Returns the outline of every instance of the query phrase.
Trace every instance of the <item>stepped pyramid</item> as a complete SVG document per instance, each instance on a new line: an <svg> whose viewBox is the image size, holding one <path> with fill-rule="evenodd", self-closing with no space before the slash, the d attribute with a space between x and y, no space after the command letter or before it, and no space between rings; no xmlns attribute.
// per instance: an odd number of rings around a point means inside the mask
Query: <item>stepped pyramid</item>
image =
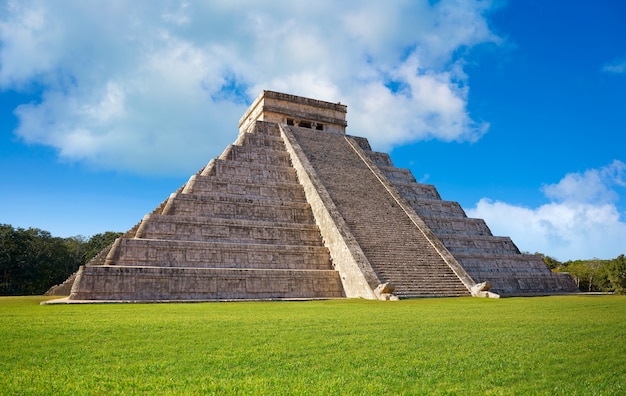
<svg viewBox="0 0 626 396"><path fill-rule="evenodd" d="M240 121L238 139L139 223L66 281L65 289L71 288L70 300L174 301L272 299L305 299L351 297L381 299L451 296L539 295L579 291L568 274L551 272L539 256L520 253L510 238L493 236L483 220L468 218L458 203L442 200L434 186L418 183L409 170L396 168L387 154L372 151L367 139L345 135L347 106L265 90L254 102Z"/></svg>

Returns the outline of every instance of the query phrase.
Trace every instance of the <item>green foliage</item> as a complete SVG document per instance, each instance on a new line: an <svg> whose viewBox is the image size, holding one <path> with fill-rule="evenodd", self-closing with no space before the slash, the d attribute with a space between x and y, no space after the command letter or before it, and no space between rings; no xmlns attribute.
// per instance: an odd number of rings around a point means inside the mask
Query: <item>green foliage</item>
<svg viewBox="0 0 626 396"><path fill-rule="evenodd" d="M625 293L624 276L624 255L620 255L618 258L611 260L600 260L598 259L569 261L555 266L552 270L558 272L568 272L573 278L582 292L608 292Z"/></svg>
<svg viewBox="0 0 626 396"><path fill-rule="evenodd" d="M462 394L476 395L527 394L540 395L626 394L626 344L623 339L626 332L626 296L564 296L491 300L471 298L409 300L397 302L344 300L274 303L125 304L40 306L41 298L0 298L0 388L3 394L306 394L314 395L387 394Z"/></svg>
<svg viewBox="0 0 626 396"><path fill-rule="evenodd" d="M87 263L94 257L102 250L116 240L119 237L124 233L118 232L113 232L109 231L107 232L93 235L84 245L84 258L83 263Z"/></svg>
<svg viewBox="0 0 626 396"><path fill-rule="evenodd" d="M82 236L66 238L53 237L48 231L32 228L27 229L15 228L9 225L0 224L0 295L21 295L42 294L52 286L63 282L66 278L89 260L122 233L109 232L95 235L88 240Z"/></svg>
<svg viewBox="0 0 626 396"><path fill-rule="evenodd" d="M615 259L610 262L607 267L607 277L614 291L619 294L626 294L626 257L622 254Z"/></svg>
<svg viewBox="0 0 626 396"><path fill-rule="evenodd" d="M562 263L555 259L555 258L538 253L534 253L541 255L544 262L552 271L559 269L562 265Z"/></svg>
<svg viewBox="0 0 626 396"><path fill-rule="evenodd" d="M51 286L62 281L71 268L71 258L65 244L65 241L61 238L52 237L49 232L31 228L26 230L5 225L0 225L0 269L2 277L0 281L0 294L41 294Z"/></svg>

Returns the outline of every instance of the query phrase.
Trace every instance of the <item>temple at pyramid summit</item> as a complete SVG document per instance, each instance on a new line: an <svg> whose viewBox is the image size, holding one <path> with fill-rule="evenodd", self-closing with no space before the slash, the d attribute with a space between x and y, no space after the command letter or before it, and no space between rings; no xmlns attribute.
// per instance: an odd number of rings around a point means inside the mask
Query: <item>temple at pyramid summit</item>
<svg viewBox="0 0 626 396"><path fill-rule="evenodd" d="M238 139L203 168L136 225L61 285L50 290L51 294L68 296L68 302L123 301L141 302L358 298L388 300L425 297L480 296L527 296L570 293L579 291L569 274L551 272L540 256L521 253L509 237L493 236L485 221L468 217L458 203L442 200L434 185L418 183L409 170L395 167L388 154L373 151L365 138L346 135L346 105L264 90L240 119Z"/></svg>

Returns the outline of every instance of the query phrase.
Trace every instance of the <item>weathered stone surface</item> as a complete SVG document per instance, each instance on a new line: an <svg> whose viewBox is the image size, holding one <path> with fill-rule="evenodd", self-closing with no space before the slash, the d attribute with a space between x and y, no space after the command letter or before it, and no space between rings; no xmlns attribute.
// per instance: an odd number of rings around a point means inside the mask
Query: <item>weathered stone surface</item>
<svg viewBox="0 0 626 396"><path fill-rule="evenodd" d="M464 269L475 283L491 282L491 290L485 294L490 297L497 295L511 296L518 295L537 295L578 292L578 289L569 274L552 273L540 257L521 253L509 237L494 237L483 220L468 218L458 203L443 201L434 186L412 182L408 176L398 177L399 173L392 171L392 164L381 154L368 151L368 157L372 158L385 175L389 175L388 179L411 206L446 249Z"/></svg>
<svg viewBox="0 0 626 396"><path fill-rule="evenodd" d="M54 286L49 289L44 295L49 296L66 296L70 295L72 287L76 277L77 272L69 276L63 283Z"/></svg>
<svg viewBox="0 0 626 396"><path fill-rule="evenodd" d="M387 283L381 284L374 290L374 292L379 300L397 301L400 299L394 293L395 287L388 282Z"/></svg>
<svg viewBox="0 0 626 396"><path fill-rule="evenodd" d="M264 90L241 119L238 139L130 230L54 292L68 294L71 285L70 299L77 301L115 300L137 301L323 298L352 297L387 300L410 297L529 295L574 292L578 289L568 274L552 273L538 256L521 254L510 238L493 236L483 220L468 218L458 203L442 200L434 185L417 183L410 170L395 167L388 154L373 152L366 138L345 135L346 106Z"/></svg>
<svg viewBox="0 0 626 396"><path fill-rule="evenodd" d="M263 91L240 120L239 125L240 131L246 131L253 126L256 121L264 121L272 123L299 126L311 129L335 133L345 133L346 121L345 116L347 109L345 105L332 103L270 91Z"/></svg>
<svg viewBox="0 0 626 396"><path fill-rule="evenodd" d="M488 281L480 283L479 283L475 285L470 289L471 291L472 296L478 297L489 298L497 298L501 297L499 295L489 291L491 287L491 283Z"/></svg>
<svg viewBox="0 0 626 396"><path fill-rule="evenodd" d="M69 299L90 301L99 300L164 301L198 300L280 299L319 298L343 297L341 284L336 272L331 270L318 271L268 270L238 269L149 267L101 266L86 266L81 268L77 277L81 279L80 286L73 289Z"/></svg>
<svg viewBox="0 0 626 396"><path fill-rule="evenodd" d="M70 300L120 300L137 301L308 298L333 298L345 296L338 272L333 269L328 249L324 246L313 216L276 124L260 122L243 134L217 159L213 160L151 214L145 216L138 226L117 241L107 254L105 259L81 269L74 284Z"/></svg>
<svg viewBox="0 0 626 396"><path fill-rule="evenodd" d="M404 209L395 197L391 194L371 167L355 149L358 145L352 146L349 139L340 134L320 133L310 129L292 126L280 126L293 134L306 155L313 168L351 232L378 278L377 282L370 285L374 290L379 284L389 282L395 285L396 294L401 297L438 296L455 296L470 295L468 289L421 230L407 214L408 203Z"/></svg>

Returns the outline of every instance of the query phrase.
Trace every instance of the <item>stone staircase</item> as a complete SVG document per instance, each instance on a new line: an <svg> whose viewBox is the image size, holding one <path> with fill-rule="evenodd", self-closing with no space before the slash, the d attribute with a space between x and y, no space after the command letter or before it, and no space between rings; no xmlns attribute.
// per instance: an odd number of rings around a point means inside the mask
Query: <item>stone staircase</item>
<svg viewBox="0 0 626 396"><path fill-rule="evenodd" d="M105 258L85 267L78 273L71 297L75 300L204 300L334 298L344 296L338 272L333 270L328 250L323 244L312 214L275 124L258 123L252 131L240 134L238 140L162 204L110 248Z"/></svg>
<svg viewBox="0 0 626 396"><path fill-rule="evenodd" d="M432 296L470 296L468 290L416 226L411 221L406 214L353 149L344 136L339 134L321 133L304 128L292 126L290 130L303 150L361 248L382 282L389 282L396 287L395 294L402 298Z"/></svg>
<svg viewBox="0 0 626 396"><path fill-rule="evenodd" d="M358 138L357 142L372 161L395 187L421 218L472 278L477 283L488 281L492 284L491 291L503 295L529 295L577 292L578 288L568 274L552 273L539 256L526 254L522 254L509 237L493 236L484 220L468 218L458 203L442 200L435 187L431 185L417 183L409 170L396 168L387 154L372 151L366 139Z"/></svg>

